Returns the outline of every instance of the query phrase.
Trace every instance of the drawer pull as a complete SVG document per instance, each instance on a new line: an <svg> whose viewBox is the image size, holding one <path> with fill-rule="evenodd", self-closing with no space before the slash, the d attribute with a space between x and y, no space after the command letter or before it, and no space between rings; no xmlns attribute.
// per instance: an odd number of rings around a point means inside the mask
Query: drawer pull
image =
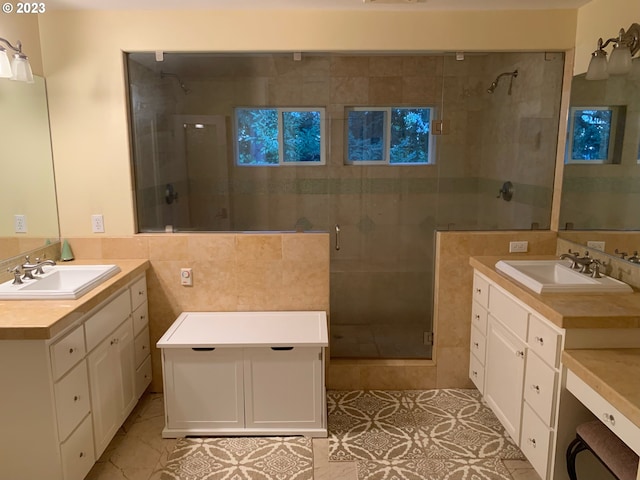
<svg viewBox="0 0 640 480"><path fill-rule="evenodd" d="M524 351L519 351L521 350L515 352L515 353L517 357L524 358Z"/></svg>
<svg viewBox="0 0 640 480"><path fill-rule="evenodd" d="M537 342L540 346L544 346L544 339L541 337L536 336L535 338L535 342Z"/></svg>
<svg viewBox="0 0 640 480"><path fill-rule="evenodd" d="M532 386L531 384L531 389L535 391L538 394L540 394L540 387L537 385L533 384Z"/></svg>
<svg viewBox="0 0 640 480"><path fill-rule="evenodd" d="M194 351L211 351L215 350L215 347L195 347L191 349Z"/></svg>
<svg viewBox="0 0 640 480"><path fill-rule="evenodd" d="M294 347L271 347L272 350L277 351L289 351L294 349Z"/></svg>
<svg viewBox="0 0 640 480"><path fill-rule="evenodd" d="M528 443L534 448L536 448L536 442L535 438L528 438Z"/></svg>
<svg viewBox="0 0 640 480"><path fill-rule="evenodd" d="M612 425L613 426L615 426L616 420L615 422L615 417L611 414L609 414L605 412L603 415L603 421Z"/></svg>

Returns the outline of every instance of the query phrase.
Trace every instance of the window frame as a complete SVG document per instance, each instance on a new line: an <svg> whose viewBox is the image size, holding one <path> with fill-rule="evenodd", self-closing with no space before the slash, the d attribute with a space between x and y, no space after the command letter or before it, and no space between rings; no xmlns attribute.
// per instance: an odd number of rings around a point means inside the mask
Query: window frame
<svg viewBox="0 0 640 480"><path fill-rule="evenodd" d="M286 107L264 106L238 106L234 108L233 136L234 158L234 166L239 167L271 167L294 166L317 166L326 165L326 146L327 142L326 131L326 107ZM238 123L238 110L276 110L277 118L278 163L254 163L248 164L239 162ZM283 112L320 112L320 161L284 161L284 123Z"/></svg>
<svg viewBox="0 0 640 480"><path fill-rule="evenodd" d="M410 106L394 105L392 106L353 106L345 107L344 161L344 165L357 165L370 166L374 165L385 166L432 166L436 164L435 149L435 135L433 134L432 127L435 121L436 105L430 105ZM392 110L396 109L413 110L420 109L429 109L429 123L428 162L391 162L391 126ZM349 111L381 111L385 113L384 120L385 123L383 131L383 152L384 158L381 160L349 160Z"/></svg>
<svg viewBox="0 0 640 480"><path fill-rule="evenodd" d="M617 128L619 120L620 108L614 105L610 105L588 106L571 106L569 110L569 118L567 148L565 159L565 164L580 165L599 165L614 164L614 156L617 133ZM603 111L611 111L611 117L609 135L609 141L606 159L595 159L591 160L579 159L574 159L572 155L574 139L575 112L588 110Z"/></svg>

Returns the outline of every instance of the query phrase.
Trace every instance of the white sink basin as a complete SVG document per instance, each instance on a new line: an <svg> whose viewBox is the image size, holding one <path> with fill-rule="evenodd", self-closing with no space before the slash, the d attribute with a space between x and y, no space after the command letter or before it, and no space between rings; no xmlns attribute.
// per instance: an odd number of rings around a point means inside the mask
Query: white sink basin
<svg viewBox="0 0 640 480"><path fill-rule="evenodd" d="M496 263L496 269L537 293L632 293L633 289L628 284L604 275L600 278L595 278L578 272L570 267L571 262L562 260L502 260Z"/></svg>
<svg viewBox="0 0 640 480"><path fill-rule="evenodd" d="M77 299L120 271L118 265L56 265L43 267L45 274L37 275L35 280L23 280L23 284L14 285L12 280L0 284L0 300L16 300L20 299L31 300L38 300Z"/></svg>

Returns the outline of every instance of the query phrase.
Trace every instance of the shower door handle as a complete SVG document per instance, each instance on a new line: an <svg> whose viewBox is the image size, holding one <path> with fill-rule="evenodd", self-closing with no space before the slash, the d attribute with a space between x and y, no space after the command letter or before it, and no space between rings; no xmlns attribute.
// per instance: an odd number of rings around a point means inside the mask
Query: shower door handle
<svg viewBox="0 0 640 480"><path fill-rule="evenodd" d="M336 251L340 250L340 228L338 224L336 224L335 227L335 249Z"/></svg>

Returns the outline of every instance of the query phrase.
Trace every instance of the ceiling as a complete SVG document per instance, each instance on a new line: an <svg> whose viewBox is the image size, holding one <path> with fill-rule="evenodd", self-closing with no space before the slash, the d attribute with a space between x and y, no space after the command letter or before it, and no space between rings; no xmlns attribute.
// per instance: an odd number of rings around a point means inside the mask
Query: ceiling
<svg viewBox="0 0 640 480"><path fill-rule="evenodd" d="M362 0L47 0L47 9L100 10L161 10L216 9L319 9L342 10L528 10L551 9L576 9L592 0L373 0L366 3Z"/></svg>

